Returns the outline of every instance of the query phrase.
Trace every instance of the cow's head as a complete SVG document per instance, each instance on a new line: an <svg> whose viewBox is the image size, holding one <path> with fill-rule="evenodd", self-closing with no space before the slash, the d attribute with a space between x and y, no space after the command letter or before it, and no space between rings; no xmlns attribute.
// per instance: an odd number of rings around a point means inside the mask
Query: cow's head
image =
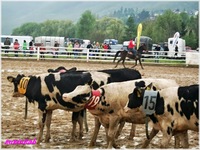
<svg viewBox="0 0 200 150"><path fill-rule="evenodd" d="M79 106L84 106L90 99L92 95L92 82L88 80L88 82L84 85L80 85L75 88L72 92L68 93L64 93L62 97L64 101L72 103Z"/></svg>
<svg viewBox="0 0 200 150"><path fill-rule="evenodd" d="M147 90L154 90L156 89L151 82L150 84L146 86L144 81L139 81L141 82L136 82L135 84L135 88L134 88L132 93L130 94L129 94L128 98L129 96L129 100L126 105L124 109L125 109L126 112L130 109L136 108L141 106L143 102L144 91Z"/></svg>
<svg viewBox="0 0 200 150"><path fill-rule="evenodd" d="M29 78L30 77L25 77L22 73L21 75L19 74L18 73L17 77L8 76L7 79L9 82L13 83L14 87L14 91L12 96L15 97L23 97L26 92L26 88L28 84Z"/></svg>

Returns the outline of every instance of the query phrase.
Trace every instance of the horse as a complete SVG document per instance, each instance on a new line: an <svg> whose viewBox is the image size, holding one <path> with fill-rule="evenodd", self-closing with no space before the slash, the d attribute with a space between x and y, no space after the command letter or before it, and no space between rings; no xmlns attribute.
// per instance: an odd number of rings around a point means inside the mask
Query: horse
<svg viewBox="0 0 200 150"><path fill-rule="evenodd" d="M113 62L115 62L115 61L119 54L120 52L120 57L121 57L118 61L115 67L113 68L116 68L121 60L122 62L122 63L124 67L125 68L126 68L124 63L126 58L127 57L131 59L134 59L135 61L135 65L130 68L134 68L137 64L137 60L139 60L140 65L142 69L144 69L142 65L141 60L143 50L147 51L146 50L146 46L145 44L141 44L141 45L137 51L136 55L132 54L131 52L131 55L128 51L124 50L122 51L120 50L116 52Z"/></svg>

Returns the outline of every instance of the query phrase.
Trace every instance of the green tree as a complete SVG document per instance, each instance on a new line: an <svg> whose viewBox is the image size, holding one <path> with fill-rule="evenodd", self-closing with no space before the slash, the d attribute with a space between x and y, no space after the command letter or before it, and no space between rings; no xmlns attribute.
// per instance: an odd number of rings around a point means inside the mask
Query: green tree
<svg viewBox="0 0 200 150"><path fill-rule="evenodd" d="M94 30L95 30L96 19L94 15L91 13L92 12L88 10L84 12L79 20L77 24L77 37L85 39L90 39Z"/></svg>
<svg viewBox="0 0 200 150"><path fill-rule="evenodd" d="M96 21L95 31L93 33L92 39L94 39L96 41L103 41L105 39L116 39L120 41L121 42L123 41L122 36L123 38L125 26L123 22L120 20L116 18L108 17L104 17Z"/></svg>
<svg viewBox="0 0 200 150"><path fill-rule="evenodd" d="M129 39L133 38L137 36L137 31L133 16L131 16L127 19L125 29L125 33L124 40L131 40Z"/></svg>
<svg viewBox="0 0 200 150"><path fill-rule="evenodd" d="M195 48L199 47L199 37L198 39L199 35L199 15L198 15L194 17L192 16L190 17L185 29L185 34L183 38L186 40L186 43L189 47L190 45L193 49L197 49Z"/></svg>
<svg viewBox="0 0 200 150"><path fill-rule="evenodd" d="M28 23L26 23L17 28L13 29L12 35L27 35L36 36L37 34L36 33L40 31L40 25L38 23L30 22Z"/></svg>

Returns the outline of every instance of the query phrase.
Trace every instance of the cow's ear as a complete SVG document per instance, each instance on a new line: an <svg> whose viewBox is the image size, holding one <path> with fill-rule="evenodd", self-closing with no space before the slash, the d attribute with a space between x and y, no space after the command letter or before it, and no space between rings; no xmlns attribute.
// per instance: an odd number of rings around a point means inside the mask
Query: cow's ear
<svg viewBox="0 0 200 150"><path fill-rule="evenodd" d="M152 90L153 88L153 84L151 83L145 87L145 90Z"/></svg>
<svg viewBox="0 0 200 150"><path fill-rule="evenodd" d="M10 76L9 77L8 75L7 80L12 83L14 81L14 77Z"/></svg>

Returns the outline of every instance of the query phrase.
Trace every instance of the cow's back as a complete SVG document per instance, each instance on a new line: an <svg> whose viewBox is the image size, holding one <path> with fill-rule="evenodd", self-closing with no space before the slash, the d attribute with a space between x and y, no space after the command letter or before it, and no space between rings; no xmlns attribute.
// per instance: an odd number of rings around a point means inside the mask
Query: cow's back
<svg viewBox="0 0 200 150"><path fill-rule="evenodd" d="M139 71L134 69L125 68L121 69L114 69L102 70L98 72L103 72L109 74L110 76L109 83L114 82L119 82L133 80L137 79L141 79L142 77Z"/></svg>
<svg viewBox="0 0 200 150"><path fill-rule="evenodd" d="M166 88L170 85L173 86L178 84L173 80L163 79L154 79L150 78L148 79L140 79L128 81L126 81L118 83L116 82L105 85L101 87L105 92L105 97L109 97L109 101L111 104L114 109L115 107L115 110L124 108L126 105L129 99L129 94L131 94L136 86L134 85L137 83L141 81L144 81L146 86L152 83L157 89L161 89Z"/></svg>

